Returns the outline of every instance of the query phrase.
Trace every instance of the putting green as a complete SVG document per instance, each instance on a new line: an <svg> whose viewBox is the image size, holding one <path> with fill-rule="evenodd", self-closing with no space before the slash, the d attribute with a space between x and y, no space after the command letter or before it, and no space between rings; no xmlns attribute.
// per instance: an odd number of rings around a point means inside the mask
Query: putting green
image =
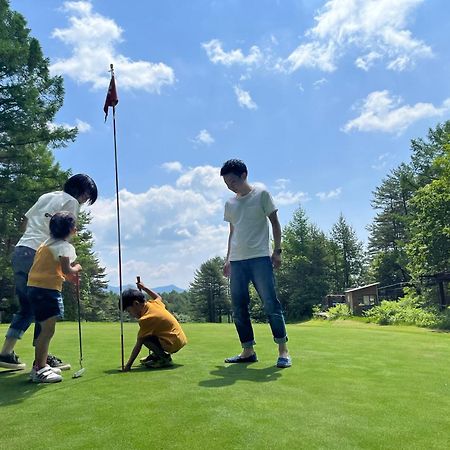
<svg viewBox="0 0 450 450"><path fill-rule="evenodd" d="M287 369L275 368L276 347L271 338L268 325L255 325L259 363L245 365L225 365L222 359L237 353L239 349L234 326L229 324L183 324L190 343L174 357L175 367L153 371L138 367L127 373L120 373L120 331L118 323L83 323L84 364L86 371L81 378L71 379L73 372L79 369L77 323L59 322L51 351L71 363L74 370L64 373L64 382L53 385L39 385L28 382L27 372L7 372L0 368L1 448L28 448L207 449L336 448L403 448L438 449L448 448L450 428L450 334L409 327L384 327L352 321L330 322L311 322L288 326L293 366ZM31 329L15 350L28 365L32 360ZM133 345L137 324L125 323L126 358ZM3 335L8 325L2 324L0 330Z"/></svg>

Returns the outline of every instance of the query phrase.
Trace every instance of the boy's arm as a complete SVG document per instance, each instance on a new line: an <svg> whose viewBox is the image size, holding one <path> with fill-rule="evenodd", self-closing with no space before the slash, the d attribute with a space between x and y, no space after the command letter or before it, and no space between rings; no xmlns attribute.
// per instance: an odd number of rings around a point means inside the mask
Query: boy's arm
<svg viewBox="0 0 450 450"><path fill-rule="evenodd" d="M281 226L278 219L277 215L277 211L273 211L268 217L271 223L272 227L272 231L274 242L274 247L272 257L272 262L275 269L279 268L281 265Z"/></svg>
<svg viewBox="0 0 450 450"><path fill-rule="evenodd" d="M230 222L229 224L229 233L227 250L227 254L225 263L223 268L223 272L224 276L229 277L231 273L230 268L230 263L229 259L231 247L231 239L234 231L234 227Z"/></svg>
<svg viewBox="0 0 450 450"><path fill-rule="evenodd" d="M137 282L136 284L139 290L143 290L146 293L154 300L159 299L161 300L161 296L157 293L149 288L148 288L141 282Z"/></svg>
<svg viewBox="0 0 450 450"><path fill-rule="evenodd" d="M123 371L128 371L130 370L132 365L139 354L141 350L143 343L143 339L138 337L135 345L125 366L124 367Z"/></svg>

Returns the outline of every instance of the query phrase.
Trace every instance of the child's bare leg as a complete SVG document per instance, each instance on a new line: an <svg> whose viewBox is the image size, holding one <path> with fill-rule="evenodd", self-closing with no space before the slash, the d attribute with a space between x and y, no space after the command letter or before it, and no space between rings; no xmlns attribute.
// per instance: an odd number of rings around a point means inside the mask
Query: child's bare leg
<svg viewBox="0 0 450 450"><path fill-rule="evenodd" d="M52 317L42 322L40 322L41 326L41 331L36 341L35 350L35 364L39 370L40 369L46 366L49 346L51 340L54 334L57 317Z"/></svg>

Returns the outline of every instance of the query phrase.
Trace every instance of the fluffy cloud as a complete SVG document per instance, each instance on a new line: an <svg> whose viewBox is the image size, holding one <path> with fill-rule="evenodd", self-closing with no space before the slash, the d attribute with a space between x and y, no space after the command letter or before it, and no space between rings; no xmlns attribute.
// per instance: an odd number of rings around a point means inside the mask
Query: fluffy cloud
<svg viewBox="0 0 450 450"><path fill-rule="evenodd" d="M252 99L249 92L244 90L240 87L238 86L234 86L234 90L240 107L250 109L257 109L257 105L256 104Z"/></svg>
<svg viewBox="0 0 450 450"><path fill-rule="evenodd" d="M170 172L181 172L183 168L182 164L181 163L177 161L172 161L174 162L169 162L163 163L161 167L167 171Z"/></svg>
<svg viewBox="0 0 450 450"><path fill-rule="evenodd" d="M337 61L351 48L359 49L363 54L356 59L355 65L363 70L368 70L377 60L382 59L386 60L386 67L391 70L401 71L413 66L418 59L432 57L432 49L420 40L413 37L412 33L406 27L408 17L424 0L363 0L330 0L324 5L315 18L317 25L306 32L306 37L309 41L298 46L279 66L290 72L295 71L302 67L317 68L324 71L330 72L336 69Z"/></svg>
<svg viewBox="0 0 450 450"><path fill-rule="evenodd" d="M225 189L220 191L215 187L208 189L204 188L212 183L209 175L212 170L198 167L186 173L186 177L178 179L177 186L165 185L153 187L142 193L134 193L124 189L119 192L120 200L124 283L132 283L137 274L141 275L153 285L172 283L185 288L191 279L196 268L207 259L226 252L227 234L227 227L222 218ZM91 208L93 217L91 228L102 263L106 265L111 284L117 284L116 204L114 198L100 198ZM204 179L199 180L203 173Z"/></svg>
<svg viewBox="0 0 450 450"><path fill-rule="evenodd" d="M196 144L201 144L209 146L210 145L214 143L215 141L214 139L206 129L202 129L198 134L192 141Z"/></svg>
<svg viewBox="0 0 450 450"><path fill-rule="evenodd" d="M122 41L123 30L112 20L93 11L92 3L85 1L70 1L64 3L63 10L70 15L68 28L56 28L52 35L71 48L73 54L68 58L57 59L50 68L53 73L65 75L72 78L78 82L91 84L94 89L104 88L108 85L109 77L107 70L111 62L119 69L117 75L120 80L120 87L127 89L142 89L146 91L159 93L162 87L173 84L176 79L172 68L161 62L157 63L139 60L135 61L117 52L115 46Z"/></svg>
<svg viewBox="0 0 450 450"><path fill-rule="evenodd" d="M341 186L337 188L328 192L319 192L315 195L322 201L330 200L334 199L338 199L340 197L342 190Z"/></svg>
<svg viewBox="0 0 450 450"><path fill-rule="evenodd" d="M437 107L430 103L417 103L413 106L409 105L405 105L401 106L402 100L400 97L391 96L388 90L371 92L362 103L363 104L355 108L359 110L360 115L346 123L342 129L346 132L354 130L363 131L378 131L390 133L400 133L413 123L421 119L441 116L450 110L450 98L444 101L441 107Z"/></svg>
<svg viewBox="0 0 450 450"><path fill-rule="evenodd" d="M237 65L249 66L256 65L262 62L263 57L260 49L256 46L252 46L247 56L245 56L241 49L237 49L226 52L223 50L221 41L217 39L214 39L206 43L203 43L202 46L205 50L210 61L215 64L221 64L226 66Z"/></svg>
<svg viewBox="0 0 450 450"><path fill-rule="evenodd" d="M59 123L61 124L53 123L48 123L47 125L50 130L54 130L57 128L56 127L60 126L68 130L73 130L71 129L77 128L79 133L85 133L90 132L92 128L90 124L81 120L77 118L75 122L75 125L71 125L66 123Z"/></svg>
<svg viewBox="0 0 450 450"><path fill-rule="evenodd" d="M293 205L308 201L309 197L307 193L301 192L282 191L274 195L274 201L277 206L282 206Z"/></svg>

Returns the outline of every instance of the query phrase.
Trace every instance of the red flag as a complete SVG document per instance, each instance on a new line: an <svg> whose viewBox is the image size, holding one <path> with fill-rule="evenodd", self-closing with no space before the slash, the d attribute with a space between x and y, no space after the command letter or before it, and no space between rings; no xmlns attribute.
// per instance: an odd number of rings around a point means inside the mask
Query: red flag
<svg viewBox="0 0 450 450"><path fill-rule="evenodd" d="M115 107L118 103L118 99L114 75L112 74L107 94L105 101L104 107L103 109L105 113L105 123L106 121L109 107Z"/></svg>

